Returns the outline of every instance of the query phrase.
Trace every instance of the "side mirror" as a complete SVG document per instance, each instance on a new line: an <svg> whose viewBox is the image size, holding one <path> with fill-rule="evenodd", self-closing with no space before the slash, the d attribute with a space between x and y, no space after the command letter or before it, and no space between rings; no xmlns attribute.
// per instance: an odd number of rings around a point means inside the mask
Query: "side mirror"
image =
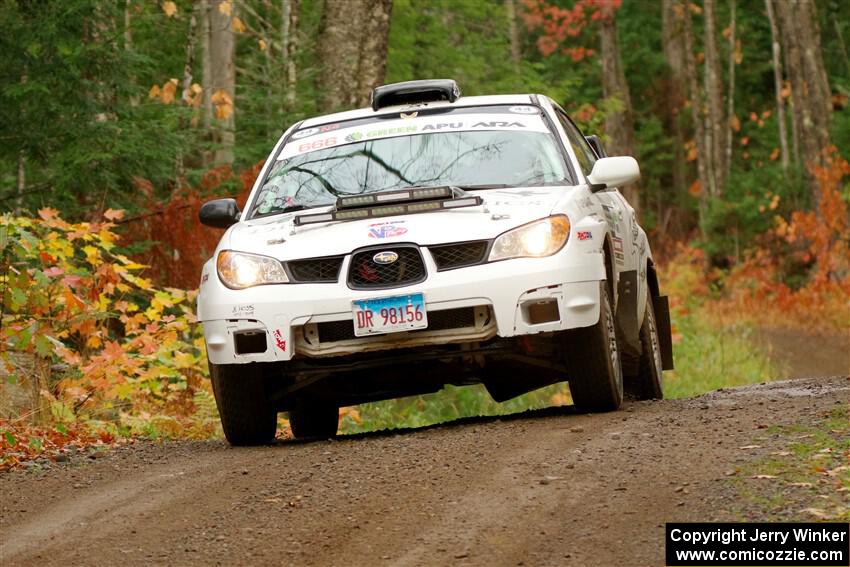
<svg viewBox="0 0 850 567"><path fill-rule="evenodd" d="M230 198L211 200L203 204L199 212L199 220L204 225L216 228L227 228L238 222L240 213L235 199Z"/></svg>
<svg viewBox="0 0 850 567"><path fill-rule="evenodd" d="M638 163L633 157L627 156L599 158L595 163L591 172L587 177L588 182L597 190L623 186L636 181L640 178L640 171Z"/></svg>

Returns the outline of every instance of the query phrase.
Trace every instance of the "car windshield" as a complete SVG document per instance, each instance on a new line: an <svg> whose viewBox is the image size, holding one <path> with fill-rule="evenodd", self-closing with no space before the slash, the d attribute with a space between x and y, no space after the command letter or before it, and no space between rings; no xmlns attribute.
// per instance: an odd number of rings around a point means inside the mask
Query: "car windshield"
<svg viewBox="0 0 850 567"><path fill-rule="evenodd" d="M280 159L275 163L253 203L250 218L291 210L334 204L338 197L396 190L409 187L450 186L485 188L489 186L534 186L570 183L568 171L552 134L542 128L532 132L515 128L498 130L444 131L406 135L359 141L364 135L357 132L345 136L345 132L323 138L336 144L337 139L355 142L331 147L320 147L327 142L321 140L294 143L312 150ZM380 133L398 133L384 129Z"/></svg>

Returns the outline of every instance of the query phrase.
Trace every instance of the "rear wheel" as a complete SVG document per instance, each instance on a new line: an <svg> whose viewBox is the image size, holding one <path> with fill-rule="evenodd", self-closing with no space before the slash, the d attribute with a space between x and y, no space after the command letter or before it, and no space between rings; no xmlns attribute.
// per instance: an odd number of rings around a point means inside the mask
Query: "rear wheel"
<svg viewBox="0 0 850 567"><path fill-rule="evenodd" d="M599 321L591 327L576 329L567 332L565 346L571 396L576 406L582 410L594 412L611 411L619 408L623 399L623 377L615 329L613 303L608 281L600 281L600 314Z"/></svg>
<svg viewBox="0 0 850 567"><path fill-rule="evenodd" d="M339 408L331 402L308 399L298 399L289 414L290 427L295 438L330 438L335 436L337 432L339 415Z"/></svg>
<svg viewBox="0 0 850 567"><path fill-rule="evenodd" d="M640 331L641 353L637 366L637 374L629 380L629 393L639 400L656 399L663 399L663 388L661 351L651 294L647 293L644 319Z"/></svg>
<svg viewBox="0 0 850 567"><path fill-rule="evenodd" d="M223 365L209 363L214 395L219 412L223 430L228 442L236 446L266 444L274 440L276 431L276 411L269 404L261 365L256 363Z"/></svg>

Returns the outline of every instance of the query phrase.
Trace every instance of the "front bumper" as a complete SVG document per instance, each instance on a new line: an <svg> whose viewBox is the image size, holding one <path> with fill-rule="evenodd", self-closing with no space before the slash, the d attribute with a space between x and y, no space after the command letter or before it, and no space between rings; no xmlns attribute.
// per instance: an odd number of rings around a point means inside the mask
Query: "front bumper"
<svg viewBox="0 0 850 567"><path fill-rule="evenodd" d="M231 290L220 283L210 262L205 266L199 299L199 318L203 324L209 359L216 364L286 361L294 357L322 357L435 344L479 342L496 337L508 337L592 326L599 318L599 281L606 277L601 252L573 249L568 243L566 250L547 258L516 259L439 272L428 254L422 253L429 277L420 283L392 289L364 291L350 289L344 281L331 284L290 284L259 286L243 290ZM358 338L337 331L329 342L322 335L322 329L352 324L352 300L412 294L424 293L430 323L432 313L445 312L443 320L457 320L457 324L445 323L439 328ZM254 346L246 353L244 337L250 337ZM343 262L342 273L348 273L349 256ZM453 317L467 311L469 316Z"/></svg>

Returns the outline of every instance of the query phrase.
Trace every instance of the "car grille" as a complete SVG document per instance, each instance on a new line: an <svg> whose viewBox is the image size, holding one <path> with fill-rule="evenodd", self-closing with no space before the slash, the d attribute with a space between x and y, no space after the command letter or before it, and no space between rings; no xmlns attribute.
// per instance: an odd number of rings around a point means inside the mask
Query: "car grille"
<svg viewBox="0 0 850 567"><path fill-rule="evenodd" d="M334 282L338 281L339 273L344 258L340 256L338 257L316 258L292 261L287 263L293 282L300 283L313 283Z"/></svg>
<svg viewBox="0 0 850 567"><path fill-rule="evenodd" d="M478 241L474 242L458 243L453 244L434 246L429 247L429 250L439 271L447 270L475 265L484 261L488 246L488 241Z"/></svg>
<svg viewBox="0 0 850 567"><path fill-rule="evenodd" d="M409 333L429 332L450 329L470 328L475 326L475 307L466 307L431 312L427 313L428 323L428 328L408 331ZM317 323L319 341L323 343L356 339L352 320Z"/></svg>
<svg viewBox="0 0 850 567"><path fill-rule="evenodd" d="M426 270L419 250L412 246L381 249L372 249L355 253L352 258L349 270L348 282L350 287L354 289L384 289L404 286L420 282L426 278ZM397 261L387 264L381 264L374 261L374 256L382 252L392 252L398 255Z"/></svg>

